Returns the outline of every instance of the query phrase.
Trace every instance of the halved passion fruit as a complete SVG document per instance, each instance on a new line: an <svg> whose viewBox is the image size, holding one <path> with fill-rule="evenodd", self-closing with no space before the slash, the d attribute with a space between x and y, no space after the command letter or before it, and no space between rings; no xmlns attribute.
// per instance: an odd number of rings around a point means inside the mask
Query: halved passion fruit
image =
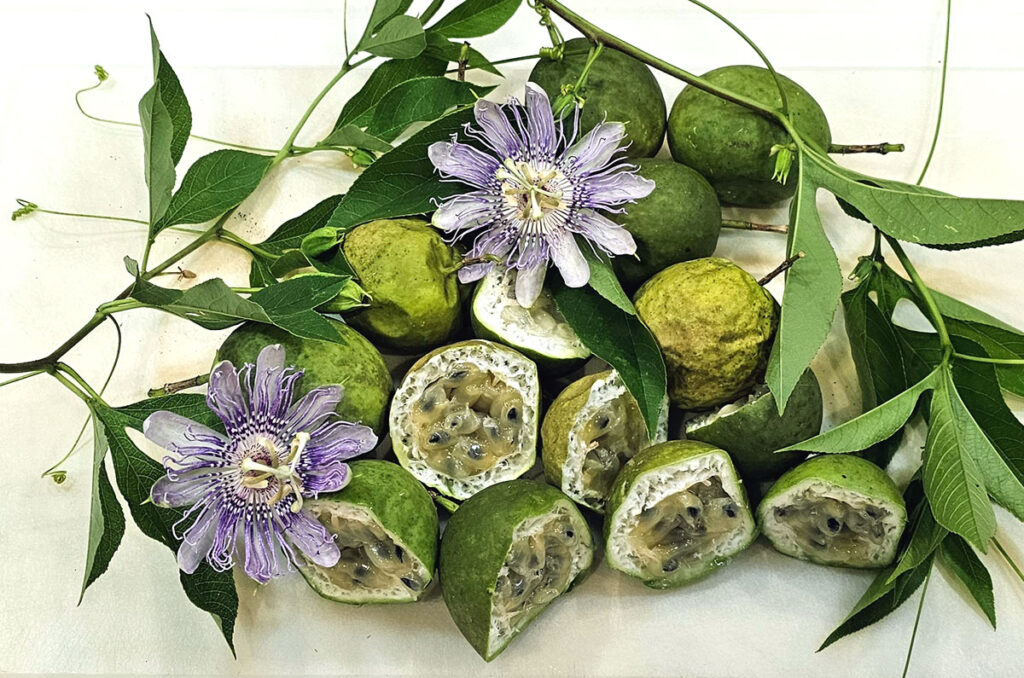
<svg viewBox="0 0 1024 678"><path fill-rule="evenodd" d="M554 600L584 578L594 562L594 544L587 523L574 504L553 487L526 480L516 480L487 487L469 499L452 515L442 539L440 561L440 578L445 602L457 626L476 651L487 661L492 660L538 615Z"/></svg>
<svg viewBox="0 0 1024 678"><path fill-rule="evenodd" d="M540 390L536 365L520 353L503 345L483 340L472 340L437 349L421 358L407 373L392 402L390 417L390 431L394 450L400 464L425 484L454 499L465 499L487 486L519 477L535 462Z"/></svg>
<svg viewBox="0 0 1024 678"><path fill-rule="evenodd" d="M433 502L424 488L406 471L393 463L376 460L362 460L349 463L351 476L349 484L339 492L323 495L304 504L336 538L341 554L339 563L327 569L309 561L300 564L299 570L310 586L323 597L340 602L357 604L374 603L410 602L419 600L432 582L438 535L438 518Z"/></svg>
<svg viewBox="0 0 1024 678"><path fill-rule="evenodd" d="M668 402L666 398L654 440L649 437L645 421L635 401L616 372L610 370L584 377L571 384L555 399L545 416L541 431L543 444L542 455L546 476L571 499L598 512L602 512L614 481L623 465L639 451L655 443L664 441L667 436Z"/></svg>
<svg viewBox="0 0 1024 678"><path fill-rule="evenodd" d="M642 450L628 462L616 480L608 502L605 526L606 556L611 567L642 580L649 587L661 589L683 585L710 573L748 546L756 536L756 528L742 483L726 452L706 444L690 441L670 441Z"/></svg>
<svg viewBox="0 0 1024 678"><path fill-rule="evenodd" d="M883 470L869 461L850 455L837 454L814 457L784 474L767 493L758 508L758 518L762 531L776 549L783 554L824 565L858 568L883 568L893 561L906 521L906 511L903 499L895 484Z"/></svg>

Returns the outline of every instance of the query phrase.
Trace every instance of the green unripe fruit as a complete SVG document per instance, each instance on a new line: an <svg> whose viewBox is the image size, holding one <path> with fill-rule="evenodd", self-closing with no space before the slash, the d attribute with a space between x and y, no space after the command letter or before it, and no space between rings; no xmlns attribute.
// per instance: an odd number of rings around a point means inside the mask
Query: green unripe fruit
<svg viewBox="0 0 1024 678"><path fill-rule="evenodd" d="M344 254L371 300L368 307L351 316L351 323L385 346L402 351L416 351L433 347L443 342L458 326L460 319L460 293L456 273L460 257L438 234L422 220L412 219L373 220L356 228L347 235L343 244Z"/></svg>
<svg viewBox="0 0 1024 678"><path fill-rule="evenodd" d="M381 355L373 345L351 327L336 321L330 321L340 336L340 344L296 337L284 330L263 324L247 323L233 331L218 350L217 359L229 361L238 367L245 363L255 363L259 353L266 345L281 344L286 352L286 363L304 370L304 376L296 390L296 399L317 386L341 384L344 389L343 398L336 410L341 419L370 426L379 436L383 428L392 386L392 379Z"/></svg>
<svg viewBox="0 0 1024 678"><path fill-rule="evenodd" d="M717 258L704 258L673 265L652 277L636 293L634 300L639 316L652 332L663 354L666 363L670 400L679 407L690 410L708 408L733 400L748 392L763 377L778 321L776 304L771 296L746 272L728 260Z"/></svg>
<svg viewBox="0 0 1024 678"><path fill-rule="evenodd" d="M722 203L751 207L766 207L792 196L800 179L794 163L785 185L774 180L775 158L769 155L773 146L792 144L792 138L779 124L756 112L691 86L686 86L674 102L668 121L668 144L673 157L704 175L715 188ZM774 79L768 70L753 66L728 66L708 72L703 77L708 82L776 109L781 108L781 99ZM787 97L792 122L803 138L826 149L831 144L831 133L823 110L807 91L788 78L778 75Z"/></svg>
<svg viewBox="0 0 1024 678"><path fill-rule="evenodd" d="M580 134L585 133L602 121L624 123L629 145L626 154L632 157L653 156L660 148L665 134L666 106L663 94L652 72L646 65L632 57L606 46L591 66L583 91L585 100L580 119ZM553 101L560 96L562 85L575 84L587 60L590 44L586 39L576 38L566 42L564 55L561 62L542 58L530 73L529 80L539 85Z"/></svg>
<svg viewBox="0 0 1024 678"><path fill-rule="evenodd" d="M624 226L633 236L637 244L637 258L620 256L613 259L614 268L622 284L628 289L635 289L654 274L672 264L711 255L716 247L721 226L721 209L714 190L704 177L691 168L668 159L644 158L636 161L640 175L655 182L655 188L648 196L640 199L634 204L625 206L626 213L609 215L612 220Z"/></svg>

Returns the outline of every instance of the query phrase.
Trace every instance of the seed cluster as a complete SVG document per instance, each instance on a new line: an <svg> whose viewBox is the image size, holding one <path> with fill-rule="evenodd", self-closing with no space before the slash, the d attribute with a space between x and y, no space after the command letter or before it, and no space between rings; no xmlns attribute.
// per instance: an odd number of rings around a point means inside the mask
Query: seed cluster
<svg viewBox="0 0 1024 678"><path fill-rule="evenodd" d="M817 560L830 564L841 564L857 567L868 567L878 565L872 555L879 552L886 537L885 519L889 516L889 511L871 503L860 507L829 497L808 494L773 509L774 517L780 526L787 530L805 552L814 554Z"/></svg>
<svg viewBox="0 0 1024 678"><path fill-rule="evenodd" d="M609 494L611 487L623 464L648 443L644 422L635 401L626 391L606 402L594 411L581 428L580 437L586 449L581 471L584 496L597 498L603 501Z"/></svg>

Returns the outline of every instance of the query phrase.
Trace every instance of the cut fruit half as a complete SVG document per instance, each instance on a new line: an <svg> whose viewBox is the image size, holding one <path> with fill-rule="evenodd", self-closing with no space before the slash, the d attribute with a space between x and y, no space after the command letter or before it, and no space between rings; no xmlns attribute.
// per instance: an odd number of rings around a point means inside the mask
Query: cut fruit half
<svg viewBox="0 0 1024 678"><path fill-rule="evenodd" d="M567 373L582 363L591 354L558 311L551 293L545 287L532 307L526 309L516 301L515 290L516 273L496 264L479 283L474 294L471 306L471 322L478 337L503 343L520 351L535 362L544 372L562 374Z"/></svg>
<svg viewBox="0 0 1024 678"><path fill-rule="evenodd" d="M555 399L545 416L541 431L543 444L542 455L546 476L571 499L598 512L602 512L614 481L623 465L639 451L654 443L665 442L667 435L668 399L665 399L654 440L648 436L646 423L635 401L616 372L610 370L584 377L571 384Z"/></svg>
<svg viewBox="0 0 1024 678"><path fill-rule="evenodd" d="M661 589L683 585L709 574L752 543L757 531L742 483L726 453L712 446L692 441L670 441L641 451L627 463L617 479L608 502L605 526L606 556L610 567L642 580L649 587Z"/></svg>
<svg viewBox="0 0 1024 678"><path fill-rule="evenodd" d="M362 460L350 463L351 481L340 491L303 503L335 538L341 552L340 560L334 567L324 568L310 561L301 562L299 569L309 585L321 596L335 601L353 604L411 602L419 600L432 582L438 534L438 517L432 501L425 489L406 471L393 463L375 460Z"/></svg>
<svg viewBox="0 0 1024 678"><path fill-rule="evenodd" d="M837 455L814 457L784 474L767 493L758 508L758 518L762 531L776 549L786 555L824 565L858 568L883 568L893 561L906 521L906 509L898 488L883 470L869 461L850 455Z"/></svg>
<svg viewBox="0 0 1024 678"><path fill-rule="evenodd" d="M587 523L574 504L552 487L526 480L516 480L488 487L465 502L451 518L442 539L440 565L440 577L445 602L457 626L478 653L487 661L492 660L535 618L556 598L566 592L586 576L594 562L594 544Z"/></svg>
<svg viewBox="0 0 1024 678"><path fill-rule="evenodd" d="M438 349L422 357L407 373L392 402L390 417L390 431L394 450L400 464L423 483L454 499L463 500L489 485L517 478L531 468L535 461L540 389L536 365L517 351L493 342L474 339Z"/></svg>

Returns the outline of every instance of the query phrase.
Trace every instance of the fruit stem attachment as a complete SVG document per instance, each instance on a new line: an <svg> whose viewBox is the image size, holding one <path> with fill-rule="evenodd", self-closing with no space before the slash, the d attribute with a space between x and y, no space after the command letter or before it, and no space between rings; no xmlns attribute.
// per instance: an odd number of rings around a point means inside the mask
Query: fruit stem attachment
<svg viewBox="0 0 1024 678"><path fill-rule="evenodd" d="M753 231L771 232L785 234L788 232L788 226L784 224L777 225L773 224L766 224L742 220L722 219L721 224L722 228Z"/></svg>
<svg viewBox="0 0 1024 678"><path fill-rule="evenodd" d="M798 252L784 260L774 269L757 281L758 285L763 286L770 282L779 275L793 266L797 261L805 256L804 251L798 251Z"/></svg>
<svg viewBox="0 0 1024 678"><path fill-rule="evenodd" d="M209 373L203 373L183 380L166 383L161 387L149 389L147 393L149 398L160 397L170 395L186 389L204 385L208 383L209 379Z"/></svg>
<svg viewBox="0 0 1024 678"><path fill-rule="evenodd" d="M893 152L901 152L905 151L905 145L901 143L895 143L884 142L875 144L831 144L828 148L828 153L833 154L854 154L871 153L884 155Z"/></svg>

